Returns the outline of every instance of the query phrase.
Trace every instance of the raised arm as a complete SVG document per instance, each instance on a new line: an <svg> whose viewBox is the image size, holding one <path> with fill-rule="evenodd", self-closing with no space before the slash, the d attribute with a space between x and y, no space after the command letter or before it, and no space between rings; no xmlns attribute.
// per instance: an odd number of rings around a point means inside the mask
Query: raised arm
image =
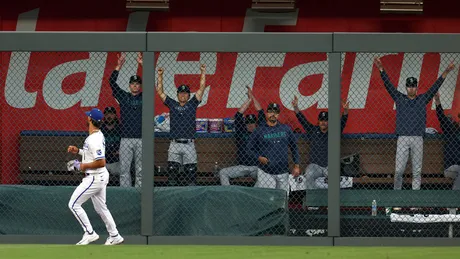
<svg viewBox="0 0 460 259"><path fill-rule="evenodd" d="M109 79L109 84L112 90L112 94L115 99L120 103L124 96L126 96L128 93L122 89L121 89L117 83L119 72L125 62L126 54L122 52L121 56L120 54L117 55L118 59L117 64L111 75Z"/></svg>
<svg viewBox="0 0 460 259"><path fill-rule="evenodd" d="M237 133L237 137L243 137L238 134L240 134L243 132L244 132L245 127L244 114L245 112L248 108L251 102L251 100L248 95L248 98L242 105L238 111L235 115L235 132Z"/></svg>
<svg viewBox="0 0 460 259"><path fill-rule="evenodd" d="M430 101L435 95L439 90L442 84L447 76L455 67L456 66L452 63L449 64L449 65L442 74L430 88L424 95L425 100L425 104L426 102L428 104Z"/></svg>
<svg viewBox="0 0 460 259"><path fill-rule="evenodd" d="M242 105L239 110L239 113L244 114L249 107L250 104L252 100L251 95L249 91L249 88L248 90L248 94L247 92L248 98Z"/></svg>
<svg viewBox="0 0 460 259"><path fill-rule="evenodd" d="M250 99L254 102L254 106L258 112L259 111L262 110L262 107L258 101L255 97L250 87L248 85L247 87L248 91L248 95Z"/></svg>
<svg viewBox="0 0 460 259"><path fill-rule="evenodd" d="M341 133L343 133L345 127L348 119L349 103L349 102L342 101L342 105L344 110L343 114L341 118Z"/></svg>
<svg viewBox="0 0 460 259"><path fill-rule="evenodd" d="M403 95L401 92L399 92L391 82L388 75L385 70L381 61L380 58L376 57L374 60L375 65L376 65L380 72L381 77L383 81L385 87L387 91L390 95L393 100L396 101L399 97Z"/></svg>
<svg viewBox="0 0 460 259"><path fill-rule="evenodd" d="M137 59L136 59L139 65L142 66L143 66L143 59L142 52L138 52L137 57Z"/></svg>
<svg viewBox="0 0 460 259"><path fill-rule="evenodd" d="M266 123L266 119L264 111L262 107L258 101L255 97L252 91L249 86L247 86L249 99L250 98L253 102L255 107L258 113L257 120L257 125L263 125Z"/></svg>
<svg viewBox="0 0 460 259"><path fill-rule="evenodd" d="M163 74L164 70L163 68L159 68L157 72L158 76L157 83L157 92L160 97L163 103L164 102L165 102L167 96L166 95L164 92L163 85Z"/></svg>
<svg viewBox="0 0 460 259"><path fill-rule="evenodd" d="M200 68L201 72L200 81L200 87L198 91L197 91L195 95L196 99L200 102L202 101L202 97L207 86L206 85L206 65L202 64Z"/></svg>
<svg viewBox="0 0 460 259"><path fill-rule="evenodd" d="M453 131L454 129L452 121L446 116L442 107L440 100L440 94L438 93L436 93L434 97L436 107L436 111L437 117L440 123L440 126L444 134L445 133L449 133Z"/></svg>
<svg viewBox="0 0 460 259"><path fill-rule="evenodd" d="M292 103L296 116L299 122L307 133L311 133L316 127L315 125L311 124L301 112L299 108L298 107L298 101L297 96L294 96Z"/></svg>

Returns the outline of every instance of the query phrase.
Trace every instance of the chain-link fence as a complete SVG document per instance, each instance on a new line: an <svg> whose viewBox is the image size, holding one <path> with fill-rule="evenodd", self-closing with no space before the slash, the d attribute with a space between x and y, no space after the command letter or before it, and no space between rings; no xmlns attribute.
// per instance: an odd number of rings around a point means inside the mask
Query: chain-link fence
<svg viewBox="0 0 460 259"><path fill-rule="evenodd" d="M76 52L2 52L2 71L0 81L5 82L5 105L2 104L2 183L7 184L2 186L0 213L2 234L39 234L43 235L76 234L93 229L98 233L107 233L106 226L111 227L110 216L106 209L105 200L122 235L134 235L140 232L140 177L142 148L141 137L142 97L140 93L141 77L136 75L140 72L136 53ZM90 166L105 157L107 172L98 165ZM108 230L113 236L118 230L113 228ZM88 221L82 208L82 204L89 217ZM106 183L108 187L107 192L102 188Z"/></svg>
<svg viewBox="0 0 460 259"><path fill-rule="evenodd" d="M179 53L166 52L160 54L157 64L157 93L155 109L156 118L155 159L156 172L155 187L208 186L205 193L199 188L177 188L175 193L166 197L166 188L155 188L156 200L170 198L171 202L161 201L166 205L154 208L162 218L156 222L156 235L265 235L269 234L288 235L307 231L303 225L302 201L309 178L304 175L309 159L321 160L321 165L327 167L327 130L321 133L326 137L326 142L318 143L310 159L309 138L320 131L317 125L317 115L315 111L305 112L310 106L327 107L327 53ZM316 183L326 190L327 184L322 177ZM189 229L184 223L202 226L202 229ZM165 210L169 216L165 222ZM318 208L310 208L314 213ZM291 211L294 215L288 220ZM327 218L322 221L327 225Z"/></svg>
<svg viewBox="0 0 460 259"><path fill-rule="evenodd" d="M100 171L85 168L85 174L76 172L81 161L85 165L104 156L109 176L99 179L107 184L107 204L121 235L167 236L261 236L270 235L316 237L335 237L339 227L341 237L458 237L457 184L458 108L455 101L459 58L457 53L387 53L335 51L341 40L328 50L321 48L286 47L285 53L259 45L251 49L230 47L218 39L219 49L209 44L207 53L193 45L179 51L174 40L168 48L148 45L138 49L154 51L144 53L148 58L137 52L86 52L78 51L56 52L2 52L0 81L4 83L4 99L0 106L2 131L1 142L0 231L5 234L52 235L74 235L91 230L79 207ZM106 233L104 201L92 197L95 211L88 202L83 205L96 232ZM151 130L146 130L145 118L151 118L153 139L146 143ZM152 157L154 170L145 170L146 157ZM335 211L340 205L340 228L334 221ZM333 125L340 125L341 144L335 134ZM105 142L96 139L99 123ZM147 112L145 107L154 107L154 118ZM330 186L340 177L339 189ZM156 45L168 37L164 36L155 39ZM143 152L153 144L153 152ZM93 108L100 109L86 115Z"/></svg>
<svg viewBox="0 0 460 259"><path fill-rule="evenodd" d="M445 190L457 189L455 182L459 159L457 150L458 136L458 121L454 98L458 74L459 55L454 53L343 53L342 63L353 62L352 70L345 64L342 74L342 92L348 92L348 101L353 108L349 116L349 122L342 137L342 156L348 157L345 167L355 174L352 179L354 184L351 193L342 188L341 236L432 237L451 237L458 236L456 215L455 196Z"/></svg>

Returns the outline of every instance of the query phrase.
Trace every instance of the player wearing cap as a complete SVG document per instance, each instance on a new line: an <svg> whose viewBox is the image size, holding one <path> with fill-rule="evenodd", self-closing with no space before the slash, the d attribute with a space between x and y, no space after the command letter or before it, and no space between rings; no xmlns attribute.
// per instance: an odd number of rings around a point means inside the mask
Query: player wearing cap
<svg viewBox="0 0 460 259"><path fill-rule="evenodd" d="M83 238L76 245L86 245L99 239L99 235L95 232L85 211L82 206L90 197L95 210L98 213L104 222L109 235L104 245L114 245L122 243L124 239L119 233L113 218L106 204L106 189L109 178L109 174L106 168L105 149L105 139L103 134L100 129L102 123L103 115L99 109L94 108L90 111L86 112L89 135L85 140L82 150L74 146L69 146L67 152L82 155L82 162L75 160L73 164L74 171L83 172L85 176L80 184L73 193L68 204L68 206L82 227L84 232Z"/></svg>
<svg viewBox="0 0 460 259"><path fill-rule="evenodd" d="M255 187L264 188L269 188L284 189L289 195L289 174L288 151L290 149L294 163L294 167L292 171L292 175L299 175L300 171L299 154L296 137L291 129L288 125L279 123L278 119L280 112L280 108L278 104L274 103L269 103L266 113L266 126L256 128L249 138L247 150L251 152L253 159L257 159L258 172Z"/></svg>
<svg viewBox="0 0 460 259"><path fill-rule="evenodd" d="M116 109L111 106L104 109L104 116L103 123L101 129L102 133L104 134L106 147L106 167L111 175L120 175L120 166L119 157L120 139L121 141L119 122Z"/></svg>
<svg viewBox="0 0 460 259"><path fill-rule="evenodd" d="M423 137L425 132L426 122L426 106L431 100L439 89L450 71L456 68L452 62L426 93L417 95L417 91L418 83L416 78L410 77L406 79L406 88L407 94L400 93L391 82L380 60L377 56L374 61L379 71L385 87L387 91L396 104L396 133L398 137L397 142L396 160L394 184L394 189L398 190L402 189L402 179L406 166L410 152L412 153L412 172L413 176L412 183L412 189L419 190L421 186L421 173L423 161Z"/></svg>
<svg viewBox="0 0 460 259"><path fill-rule="evenodd" d="M251 89L247 86L248 92L248 98L245 102L235 114L235 139L237 150L237 159L238 165L224 168L219 171L219 176L221 185L230 185L230 179L239 177L248 176L256 179L257 175L257 160L252 158L246 147L250 135L261 123L265 124L265 114L260 104L254 96ZM259 115L249 114L244 117L244 113L248 108L252 101Z"/></svg>
<svg viewBox="0 0 460 259"><path fill-rule="evenodd" d="M201 72L199 89L191 99L190 97L191 93L188 85L180 85L177 89L177 97L178 101L172 99L164 93L163 84L163 68L158 68L157 92L163 102L170 109L170 144L168 152L168 173L180 186L191 185L196 185L197 155L195 147L196 119L196 112L198 107L202 100L202 97L207 86L205 81L206 67L203 63L200 68ZM184 166L184 174L180 176L180 167Z"/></svg>
<svg viewBox="0 0 460 259"><path fill-rule="evenodd" d="M306 169L305 172L306 189L312 189L325 188L319 186L316 180L321 177L328 177L328 112L322 110L318 115L318 125L311 124L301 112L298 106L298 98L295 96L292 104L297 118L307 134L311 135L310 144L310 155L309 164ZM341 120L341 133L344 129L348 119L349 102L341 102L344 110Z"/></svg>
<svg viewBox="0 0 460 259"><path fill-rule="evenodd" d="M112 90L112 94L120 106L120 119L121 123L120 134L121 136L119 154L120 162L120 186L124 187L128 187L132 186L131 173L131 164L134 158L135 173L136 175L135 183L135 187L140 187L142 178L142 97L142 93L141 89L142 85L142 80L140 76L135 75L130 77L129 82L129 86L130 92L127 92L120 88L117 83L119 72L125 62L126 55L124 53L118 56L118 63L111 75L109 80L110 86ZM138 63L143 64L139 56Z"/></svg>

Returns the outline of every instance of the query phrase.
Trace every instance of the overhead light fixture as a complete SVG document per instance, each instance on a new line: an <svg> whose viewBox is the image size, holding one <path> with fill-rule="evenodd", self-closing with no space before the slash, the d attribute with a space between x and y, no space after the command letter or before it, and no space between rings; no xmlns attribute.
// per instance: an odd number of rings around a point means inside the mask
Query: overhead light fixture
<svg viewBox="0 0 460 259"><path fill-rule="evenodd" d="M423 0L380 0L380 13L409 14L422 14L423 12Z"/></svg>
<svg viewBox="0 0 460 259"><path fill-rule="evenodd" d="M169 0L126 0L126 9L132 11L168 11L169 9Z"/></svg>
<svg viewBox="0 0 460 259"><path fill-rule="evenodd" d="M267 12L288 12L295 11L296 5L296 1L294 0L252 0L252 8L254 11Z"/></svg>

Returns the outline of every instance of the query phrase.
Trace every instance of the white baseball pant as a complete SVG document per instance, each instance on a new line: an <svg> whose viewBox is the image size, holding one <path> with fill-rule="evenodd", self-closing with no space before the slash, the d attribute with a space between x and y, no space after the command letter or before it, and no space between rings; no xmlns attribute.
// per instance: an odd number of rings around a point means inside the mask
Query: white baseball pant
<svg viewBox="0 0 460 259"><path fill-rule="evenodd" d="M95 211L98 213L103 221L110 236L115 236L119 234L114 220L106 204L106 187L108 183L109 177L108 171L101 173L88 175L82 179L82 181L73 193L68 204L68 206L78 221L85 232L90 233L94 231L89 219L85 211L81 206L90 198L91 198Z"/></svg>
<svg viewBox="0 0 460 259"><path fill-rule="evenodd" d="M195 144L194 142L184 143L176 143L178 142L171 141L168 152L168 161L171 162L176 162L183 165L188 164L196 164L197 162L197 155L196 151Z"/></svg>
<svg viewBox="0 0 460 259"><path fill-rule="evenodd" d="M402 190L403 176L407 163L410 153L412 158L412 190L419 190L421 186L421 174L423 159L423 136L399 136L397 140L397 145L396 158L395 165L396 163L394 182L394 190Z"/></svg>
<svg viewBox="0 0 460 259"><path fill-rule="evenodd" d="M454 179L454 183L452 187L453 190L459 190L460 188L460 176L459 178L460 170L460 166L458 165L453 165L446 169L445 169L444 173L445 177L448 177Z"/></svg>
<svg viewBox="0 0 460 259"><path fill-rule="evenodd" d="M306 189L327 189L329 184L325 182L325 178L328 177L328 167L322 167L316 164L309 164L306 169L305 171L305 175ZM341 175L340 188L348 188L352 187L353 179L353 177L342 177Z"/></svg>
<svg viewBox="0 0 460 259"><path fill-rule="evenodd" d="M262 188L281 189L286 191L287 195L289 195L290 188L289 185L289 173L285 173L276 175L269 174L258 168L257 171L257 180L254 187Z"/></svg>
<svg viewBox="0 0 460 259"><path fill-rule="evenodd" d="M131 172L131 164L134 157L135 173L135 187L141 187L142 179L142 139L138 138L121 138L119 151L120 165L120 187L132 187Z"/></svg>
<svg viewBox="0 0 460 259"><path fill-rule="evenodd" d="M230 179L240 177L249 176L255 179L257 178L258 167L256 166L236 165L238 166L235 166L224 168L219 171L219 174L221 185L230 185Z"/></svg>

